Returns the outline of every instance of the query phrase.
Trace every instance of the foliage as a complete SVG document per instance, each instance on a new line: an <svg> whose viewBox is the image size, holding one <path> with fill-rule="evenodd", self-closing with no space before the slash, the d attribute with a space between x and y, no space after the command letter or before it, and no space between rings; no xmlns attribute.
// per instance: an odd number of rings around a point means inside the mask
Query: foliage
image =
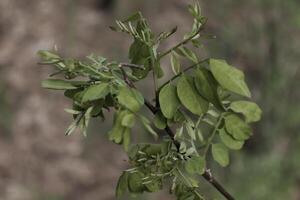
<svg viewBox="0 0 300 200"><path fill-rule="evenodd" d="M130 63L123 63L115 61L110 61L105 58L93 55L88 56L87 60L67 59L63 58L55 52L42 50L38 52L43 60L41 64L52 65L58 70L52 76L63 75L65 79L48 79L42 82L43 87L56 90L63 90L66 97L70 98L73 103L73 108L64 110L73 115L74 121L66 131L66 135L70 135L76 128L80 128L85 136L90 119L97 117L105 119L105 111L114 111L113 125L108 134L109 140L123 146L128 155L131 168L123 172L119 179L115 194L119 198L128 192L135 194L146 192L155 192L160 190L171 182L169 190L179 200L197 200L204 199L204 194L200 194L197 174L212 180L207 164L210 154L217 163L224 167L228 165L230 161L229 150L239 150L252 133L249 123L255 122L260 119L261 111L259 107L248 99L251 95L244 78L244 73L223 60L210 58L200 59L196 52L201 45L200 41L207 19L202 16L199 4L196 2L188 8L194 19L194 23L191 32L186 34L181 42L161 53L158 49L161 43L175 33L177 28L158 34L153 33L144 17L138 12L121 21L116 21L117 27L110 27L114 31L125 33L132 37L133 42L129 50ZM135 82L142 81L151 74L155 85L155 105L151 104L135 86ZM137 123L141 123L157 142L132 144L131 141L132 129ZM174 73L172 78L160 86L157 85L157 79L164 77L164 71L161 66L162 59L170 55L170 66ZM140 112L144 105L154 114L153 119L149 119ZM159 129L164 129L169 138L162 137L157 133ZM182 60L192 64L184 69ZM225 197L230 198L223 193Z"/></svg>

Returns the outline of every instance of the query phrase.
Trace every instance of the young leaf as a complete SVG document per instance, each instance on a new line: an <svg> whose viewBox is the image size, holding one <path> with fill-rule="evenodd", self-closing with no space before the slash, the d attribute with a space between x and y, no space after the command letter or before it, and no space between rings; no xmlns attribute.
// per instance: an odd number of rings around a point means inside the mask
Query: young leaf
<svg viewBox="0 0 300 200"><path fill-rule="evenodd" d="M224 128L220 130L219 131L219 136L222 142L230 149L234 150L238 150L242 148L244 144L244 141L240 141L236 140L233 138L232 137L232 136L228 134L226 130Z"/></svg>
<svg viewBox="0 0 300 200"><path fill-rule="evenodd" d="M114 116L114 121L113 128L109 131L108 136L109 134L109 139L114 142L114 143L119 144L122 142L123 138L123 134L126 129L126 127L122 126L122 122L124 117L128 114L128 111L123 110L123 111L116 112Z"/></svg>
<svg viewBox="0 0 300 200"><path fill-rule="evenodd" d="M215 144L212 144L212 155L214 160L222 166L225 167L229 164L229 154L228 150L223 144L219 143Z"/></svg>
<svg viewBox="0 0 300 200"><path fill-rule="evenodd" d="M117 97L118 100L121 105L127 108L131 111L134 112L138 112L144 103L144 99L141 93L133 88L123 87L119 89L121 90L120 91Z"/></svg>
<svg viewBox="0 0 300 200"><path fill-rule="evenodd" d="M210 67L213 74L215 78L223 88L246 97L251 97L251 94L245 82L244 77L244 73L241 71L227 64L225 60L210 59Z"/></svg>
<svg viewBox="0 0 300 200"><path fill-rule="evenodd" d="M169 119L173 118L176 112L180 105L180 102L178 98L176 90L176 86L169 84L168 84L162 88L159 94L159 101L161 110L164 116Z"/></svg>
<svg viewBox="0 0 300 200"><path fill-rule="evenodd" d="M41 58L42 59L45 61L59 60L60 58L60 56L50 51L46 50L39 50L37 53Z"/></svg>
<svg viewBox="0 0 300 200"><path fill-rule="evenodd" d="M85 102L92 101L100 99L104 99L109 92L109 84L107 83L99 83L101 84L93 85L91 86L86 89L82 98L82 102L84 103Z"/></svg>
<svg viewBox="0 0 300 200"><path fill-rule="evenodd" d="M198 63L198 59L195 53L189 49L185 47L179 47L176 51L178 54L186 58L195 63Z"/></svg>
<svg viewBox="0 0 300 200"><path fill-rule="evenodd" d="M177 55L173 52L171 54L171 66L173 71L175 75L179 74L181 70L181 67L179 59Z"/></svg>
<svg viewBox="0 0 300 200"><path fill-rule="evenodd" d="M257 104L253 103L254 102L244 101L236 101L231 103L230 108L231 109L235 112L237 113L241 113L245 116L247 124L248 123L255 122L259 121L261 117L262 111Z"/></svg>
<svg viewBox="0 0 300 200"><path fill-rule="evenodd" d="M157 179L153 180L153 178L150 183L144 184L146 188L147 191L150 192L156 192L161 190L163 186L162 183L161 179Z"/></svg>
<svg viewBox="0 0 300 200"><path fill-rule="evenodd" d="M206 100L210 102L214 105L220 110L224 110L224 109L221 102L220 101L217 92L217 83L214 79L212 75L207 69L203 68L198 68L195 72L195 77L194 79L195 85L197 89L201 96L205 98Z"/></svg>
<svg viewBox="0 0 300 200"><path fill-rule="evenodd" d="M193 79L192 78L185 75L183 75L178 82L177 86L177 90L178 96L181 102L188 110L197 115L200 115L208 111L208 102L201 97L198 93L193 83Z"/></svg>
<svg viewBox="0 0 300 200"><path fill-rule="evenodd" d="M156 113L154 119L153 124L154 122L155 127L162 130L166 128L166 122L167 124L166 120L163 115L159 112L160 113Z"/></svg>
<svg viewBox="0 0 300 200"><path fill-rule="evenodd" d="M122 126L126 127L131 128L134 126L135 122L135 115L131 113L127 113L129 114L126 114L122 120Z"/></svg>
<svg viewBox="0 0 300 200"><path fill-rule="evenodd" d="M48 80L43 80L42 83L42 87L47 89L60 90L69 90L75 89L79 88L77 87L73 84L73 82L66 81L57 79L46 79Z"/></svg>
<svg viewBox="0 0 300 200"><path fill-rule="evenodd" d="M142 123L147 131L153 136L156 141L158 139L158 135L153 129L151 126L151 122L146 118L147 117L141 116L141 119Z"/></svg>
<svg viewBox="0 0 300 200"><path fill-rule="evenodd" d="M142 177L143 179L143 174L140 172L136 172L134 173L130 173L128 176L128 188L131 193L142 193L145 189L144 185L143 184Z"/></svg>
<svg viewBox="0 0 300 200"><path fill-rule="evenodd" d="M122 21L123 23L132 22L139 20L143 17L142 16L141 12L137 11L139 12L136 12L127 17L126 19Z"/></svg>
<svg viewBox="0 0 300 200"><path fill-rule="evenodd" d="M192 124L187 122L186 124L185 122L185 127L186 129L188 134L192 140L196 140L196 132Z"/></svg>
<svg viewBox="0 0 300 200"><path fill-rule="evenodd" d="M203 157L194 155L195 156L193 156L189 159L186 161L185 166L186 171L191 174L197 174L202 175L204 173L205 169L205 159Z"/></svg>
<svg viewBox="0 0 300 200"><path fill-rule="evenodd" d="M235 114L232 114L225 116L225 125L227 132L231 135L237 140L243 141L248 139L251 135L251 130L248 124L245 123L240 117Z"/></svg>
<svg viewBox="0 0 300 200"><path fill-rule="evenodd" d="M124 130L123 137L123 146L125 151L128 152L131 139L131 135L130 130L131 129L127 128Z"/></svg>
<svg viewBox="0 0 300 200"><path fill-rule="evenodd" d="M118 200L120 198L127 192L128 188L128 174L127 172L123 172L121 176L119 178L118 183L116 189L116 196Z"/></svg>

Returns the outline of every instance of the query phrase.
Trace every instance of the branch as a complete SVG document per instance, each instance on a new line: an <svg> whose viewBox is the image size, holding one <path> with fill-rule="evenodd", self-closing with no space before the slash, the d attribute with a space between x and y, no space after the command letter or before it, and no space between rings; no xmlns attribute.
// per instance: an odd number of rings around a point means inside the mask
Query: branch
<svg viewBox="0 0 300 200"><path fill-rule="evenodd" d="M175 50L181 46L185 44L191 40L196 36L204 29L206 22L206 20L199 29L193 34L187 38L185 39L181 42L176 45L165 52L159 55L158 60L162 58L174 50Z"/></svg>
<svg viewBox="0 0 300 200"><path fill-rule="evenodd" d="M218 181L213 177L211 172L210 169L206 169L204 174L202 175L204 179L205 179L213 186L228 200L234 200L234 199ZM175 139L175 135L174 133L168 125L167 125L165 129L164 129L173 142L177 149L178 151L180 147L180 143L176 140ZM155 106L152 105L149 101L145 99L145 106L154 114L156 114L159 110L159 108ZM125 81L128 86L132 88L135 88L134 84L128 78L125 71L120 67L122 71L124 78Z"/></svg>
<svg viewBox="0 0 300 200"><path fill-rule="evenodd" d="M203 175L201 176L204 178L218 190L227 200L235 200L235 198L228 192L226 190L213 176L210 169L206 169Z"/></svg>
<svg viewBox="0 0 300 200"><path fill-rule="evenodd" d="M172 81L179 77L181 75L193 68L199 65L200 64L207 62L209 60L208 58L203 60L202 60L197 63L194 64L188 67L178 74L174 76L169 80L161 85L158 90L159 92L160 90L160 89L164 87L164 86L168 84Z"/></svg>

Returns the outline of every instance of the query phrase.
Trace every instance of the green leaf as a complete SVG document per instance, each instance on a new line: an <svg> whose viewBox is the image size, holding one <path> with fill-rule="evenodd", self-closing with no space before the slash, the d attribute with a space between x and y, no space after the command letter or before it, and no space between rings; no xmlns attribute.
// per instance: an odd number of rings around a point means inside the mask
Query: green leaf
<svg viewBox="0 0 300 200"><path fill-rule="evenodd" d="M130 173L128 176L128 188L131 193L142 193L145 189L144 185L143 184L142 177L143 179L143 174L140 172L133 172L135 173Z"/></svg>
<svg viewBox="0 0 300 200"><path fill-rule="evenodd" d="M226 116L225 117L225 125L227 132L231 135L237 140L243 141L248 139L251 135L251 130L248 124L245 123L240 117L235 114L230 114Z"/></svg>
<svg viewBox="0 0 300 200"><path fill-rule="evenodd" d="M130 130L131 129L127 128L124 130L123 137L123 146L125 151L128 152L130 144L131 139L131 135Z"/></svg>
<svg viewBox="0 0 300 200"><path fill-rule="evenodd" d="M153 122L156 128L161 129L161 130L165 129L167 124L165 123L167 123L166 120L162 114L163 113L158 112L157 114L156 112Z"/></svg>
<svg viewBox="0 0 300 200"><path fill-rule="evenodd" d="M128 114L128 111L123 110L115 113L114 118L113 128L109 131L108 136L109 134L109 140L113 141L114 143L118 144L122 143L123 138L123 134L126 129L126 127L122 126L122 122L124 117Z"/></svg>
<svg viewBox="0 0 300 200"><path fill-rule="evenodd" d="M247 123L256 122L260 120L261 119L262 111L257 104L253 103L254 102L244 101L236 101L231 103L230 108L231 109L235 112L237 113L241 113L245 116L246 120Z"/></svg>
<svg viewBox="0 0 300 200"><path fill-rule="evenodd" d="M197 174L202 175L205 171L205 159L203 157L194 155L195 156L193 156L189 159L188 160L187 162L186 160L185 167L186 171L191 174Z"/></svg>
<svg viewBox="0 0 300 200"><path fill-rule="evenodd" d="M153 129L151 126L151 122L145 117L144 116L140 116L142 123L147 131L153 136L156 141L158 139L158 135Z"/></svg>
<svg viewBox="0 0 300 200"><path fill-rule="evenodd" d="M119 199L120 198L127 192L128 188L128 173L124 172L123 172L121 176L119 178L118 183L116 189L116 197Z"/></svg>
<svg viewBox="0 0 300 200"><path fill-rule="evenodd" d="M145 184L146 190L149 192L156 192L160 191L163 187L162 181L161 179L157 179L153 180L153 178L150 183Z"/></svg>
<svg viewBox="0 0 300 200"><path fill-rule="evenodd" d="M159 101L161 110L164 116L169 119L173 118L176 112L180 105L180 102L178 98L176 90L176 86L169 84L168 84L162 88L159 94Z"/></svg>
<svg viewBox="0 0 300 200"><path fill-rule="evenodd" d="M126 127L131 128L134 126L135 122L135 115L131 113L127 113L129 114L126 114L122 120L122 126Z"/></svg>
<svg viewBox="0 0 300 200"><path fill-rule="evenodd" d="M212 155L214 160L222 166L225 167L229 164L229 154L228 150L223 144L219 143L215 144L212 144Z"/></svg>
<svg viewBox="0 0 300 200"><path fill-rule="evenodd" d="M179 74L181 70L181 67L180 62L178 56L174 53L176 52L172 52L171 55L171 61L170 59L171 63L171 66L173 71L175 75Z"/></svg>
<svg viewBox="0 0 300 200"><path fill-rule="evenodd" d="M191 50L185 47L179 47L176 51L178 54L190 60L195 63L198 63L198 59L195 53Z"/></svg>
<svg viewBox="0 0 300 200"><path fill-rule="evenodd" d="M109 84L107 83L99 83L101 84L91 86L86 89L84 94L82 98L82 102L84 103L85 102L92 101L100 99L104 99L109 92Z"/></svg>
<svg viewBox="0 0 300 200"><path fill-rule="evenodd" d="M238 150L242 148L244 144L244 141L240 141L236 140L230 135L227 132L224 128L220 130L219 131L219 136L221 140L223 143L224 144L230 149L234 150Z"/></svg>
<svg viewBox="0 0 300 200"><path fill-rule="evenodd" d="M42 59L46 61L57 60L61 59L59 58L61 57L53 52L46 50L39 50L37 53L41 58Z"/></svg>
<svg viewBox="0 0 300 200"><path fill-rule="evenodd" d="M251 94L246 83L245 82L244 77L244 73L238 69L235 68L227 64L225 60L210 59L210 67L213 74L215 78L219 83L222 87L232 92L242 95L242 96L251 97Z"/></svg>
<svg viewBox="0 0 300 200"><path fill-rule="evenodd" d="M79 88L75 86L74 83L74 82L67 81L56 79L46 79L48 80L43 80L42 83L42 87L44 88L58 90L69 90L75 89Z"/></svg>
<svg viewBox="0 0 300 200"><path fill-rule="evenodd" d="M126 19L122 21L123 23L132 22L139 20L143 17L142 16L141 12L137 11L139 12L136 12L127 17Z"/></svg>
<svg viewBox="0 0 300 200"><path fill-rule="evenodd" d="M183 75L178 82L177 86L177 90L178 96L181 102L188 110L197 115L200 115L208 111L208 102L201 97L198 93L193 83L193 79L192 78L185 75Z"/></svg>
<svg viewBox="0 0 300 200"><path fill-rule="evenodd" d="M196 140L196 133L194 127L194 125L190 123L186 122L188 123L185 123L185 127L186 129L188 134L192 140Z"/></svg>
<svg viewBox="0 0 300 200"><path fill-rule="evenodd" d="M121 105L127 108L131 111L134 112L138 112L144 103L144 99L141 93L133 88L123 87L119 89L121 90L120 91L117 97L118 100Z"/></svg>
<svg viewBox="0 0 300 200"><path fill-rule="evenodd" d="M224 110L224 109L221 102L220 102L217 91L217 87L218 87L217 83L214 79L210 71L204 68L198 68L195 72L195 77L194 79L195 85L200 95L217 107L220 110Z"/></svg>

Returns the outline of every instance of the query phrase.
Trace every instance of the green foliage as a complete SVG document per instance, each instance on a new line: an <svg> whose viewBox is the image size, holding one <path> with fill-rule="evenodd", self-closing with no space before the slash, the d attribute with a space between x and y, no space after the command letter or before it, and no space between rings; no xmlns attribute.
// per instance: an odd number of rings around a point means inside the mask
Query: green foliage
<svg viewBox="0 0 300 200"><path fill-rule="evenodd" d="M229 150L239 150L251 135L251 129L248 123L260 120L261 110L257 105L243 99L252 96L245 82L243 72L218 59L205 59L201 61L195 50L199 47L201 35L207 19L201 15L200 5L196 2L188 8L194 19L192 31L186 34L181 42L164 52L159 52L158 48L161 42L176 32L176 28L158 35L152 32L145 18L138 12L123 20L116 21L117 27L111 27L112 30L125 33L132 37L133 41L129 49L129 57L130 63L122 63L91 55L86 60L64 59L55 52L45 51L38 51L44 64L53 65L58 71L54 75L63 75L65 79L49 79L42 82L42 86L48 89L65 90L65 96L71 99L73 103L72 109L65 109L68 113L72 114L74 121L66 131L66 135L70 135L78 126L85 136L90 118L100 117L104 119L106 110L114 112L114 118L112 127L108 134L109 140L117 144L123 145L124 150L128 153L130 169L124 171L119 180L116 191L117 199L127 193L139 194L146 192L155 192L160 190L171 182L170 193L175 195L178 200L194 200L205 199L199 190L199 181L194 175L203 175L209 171L208 161L209 151L213 159L223 167L229 164ZM142 81L151 73L156 84L158 79L164 76L160 63L165 56L170 56L170 66L176 75L156 89L155 101L157 105L152 105L135 86L135 82ZM157 140L157 144L147 143L131 144L132 129L138 122ZM154 114L152 123L141 111L144 105ZM164 130L169 139L159 140L157 129ZM179 58L180 56L193 64L183 69ZM230 98L234 92L234 98ZM172 132L176 127L176 133ZM193 45L193 49L188 45Z"/></svg>

